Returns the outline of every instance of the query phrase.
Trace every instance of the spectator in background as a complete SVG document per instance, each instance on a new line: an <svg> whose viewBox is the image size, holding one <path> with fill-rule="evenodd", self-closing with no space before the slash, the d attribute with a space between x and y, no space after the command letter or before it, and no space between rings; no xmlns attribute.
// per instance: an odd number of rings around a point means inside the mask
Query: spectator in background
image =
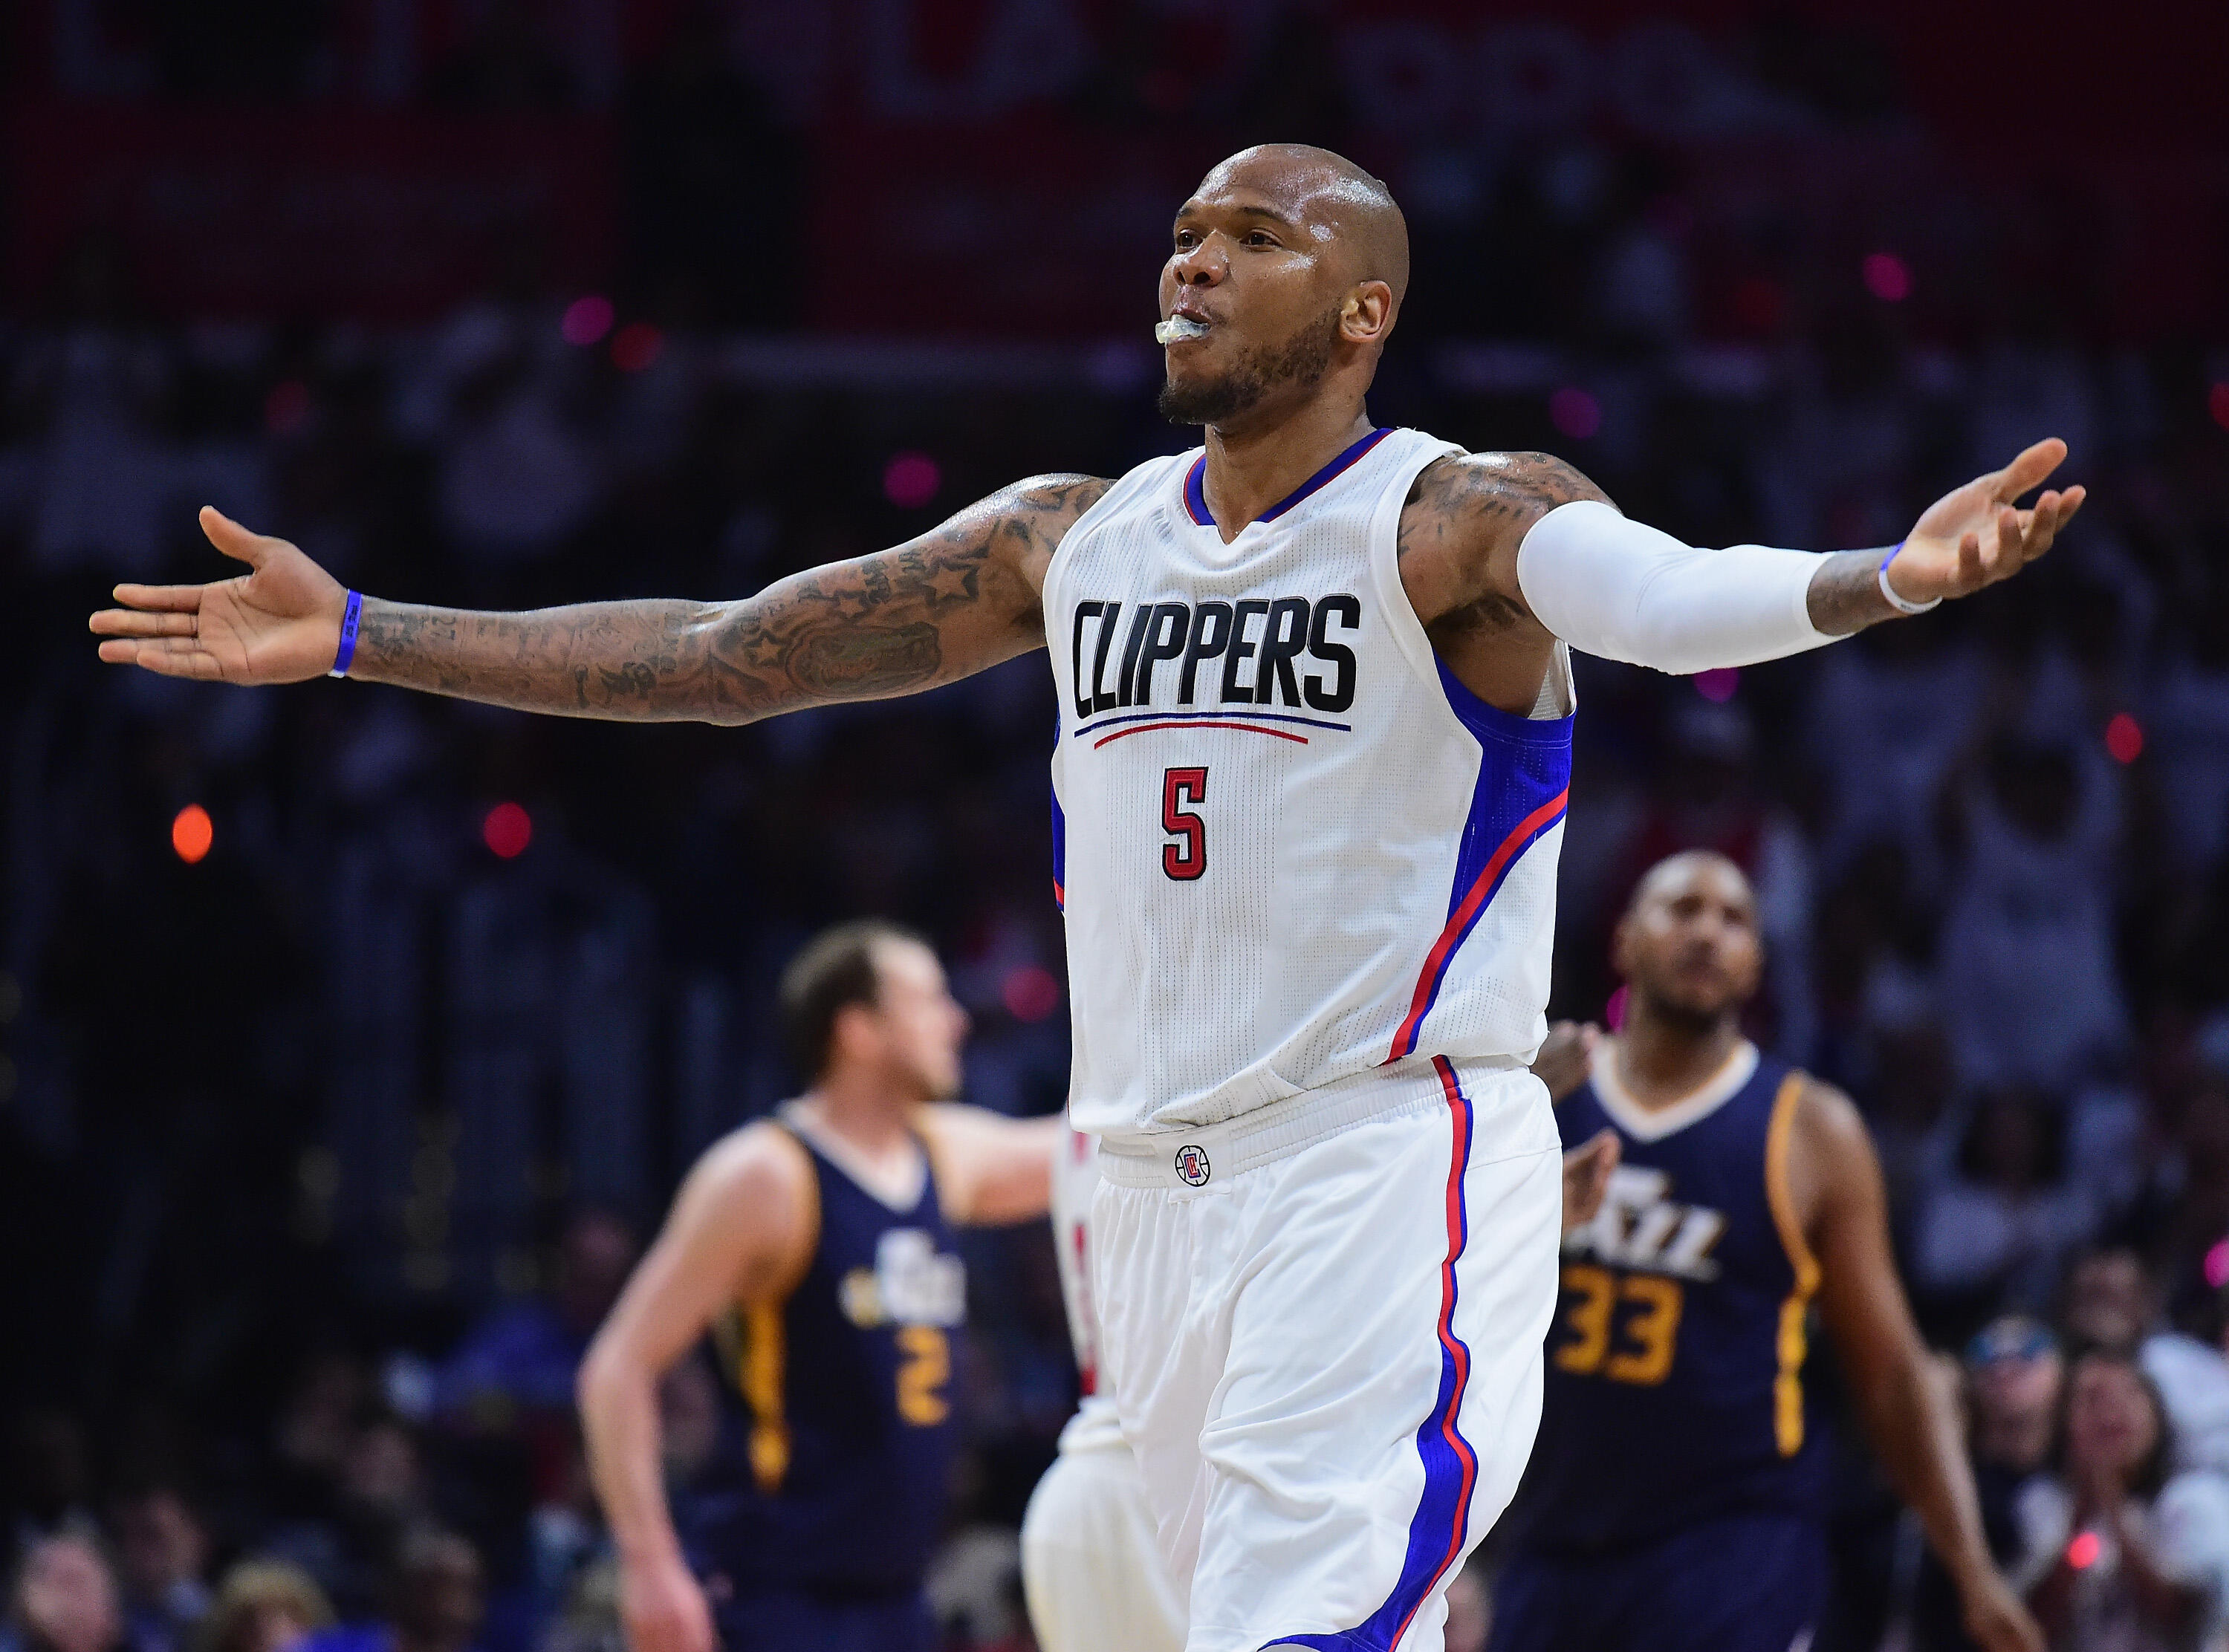
<svg viewBox="0 0 2229 1652"><path fill-rule="evenodd" d="M119 1499L112 1510L111 1528L115 1539L122 1580L127 1636L134 1652L184 1652L212 1602L204 1578L209 1559L209 1541L202 1526L186 1500L173 1488L157 1485Z"/></svg>
<svg viewBox="0 0 2229 1652"><path fill-rule="evenodd" d="M2229 1626L2229 1484L2212 1473L2169 1474L2174 1437L2157 1390L2131 1358L2095 1350L2078 1360L2068 1380L2059 1462L2055 1474L2028 1487L2020 1500L2022 1554L2013 1576L2025 1589L2055 1652L2178 1652L2188 1648L2217 1649Z"/></svg>
<svg viewBox="0 0 2229 1652"><path fill-rule="evenodd" d="M560 1241L556 1283L549 1293L498 1309L470 1330L440 1373L436 1404L442 1420L469 1433L511 1433L554 1418L569 1428L573 1413L575 1378L583 1354L632 1268L639 1248L633 1229L609 1211L588 1207L574 1214Z"/></svg>
<svg viewBox="0 0 2229 1652"><path fill-rule="evenodd" d="M301 1565L329 1595L344 1620L357 1622L376 1612L401 1537L425 1519L422 1461L417 1438L401 1419L376 1412L358 1424L346 1445L327 1512L281 1527L271 1534L266 1546L275 1556Z"/></svg>
<svg viewBox="0 0 2229 1652"><path fill-rule="evenodd" d="M2008 1316L1991 1322L1969 1343L1962 1374L1969 1450L1984 1530L1994 1558L2001 1569L2016 1566L2023 1553L2020 1498L2048 1470L2063 1400L2065 1362L2055 1338L2043 1323L2023 1316ZM1908 1620L1913 1652L1970 1652L1975 1644L1965 1632L1956 1590L1906 1511L1899 1517L1898 1553L1918 1558Z"/></svg>
<svg viewBox="0 0 2229 1652"><path fill-rule="evenodd" d="M430 1527L414 1527L399 1544L390 1576L386 1620L363 1626L332 1629L311 1639L304 1652L473 1652L485 1616L485 1585L479 1557L472 1545L461 1536Z"/></svg>
<svg viewBox="0 0 2229 1652"><path fill-rule="evenodd" d="M2002 1091L1985 1098L1974 1114L1954 1173L1930 1193L1917 1214L1912 1263L1915 1290L1947 1323L1956 1320L1958 1305L2001 1305L2040 1313L2050 1302L2065 1257L2090 1236L2091 1216L2086 1198L2062 1179L2055 1120L2024 1092Z"/></svg>
<svg viewBox="0 0 2229 1652"><path fill-rule="evenodd" d="M329 1601L309 1574L298 1566L281 1561L261 1559L241 1563L226 1574L193 1642L192 1652L296 1652L312 1636L331 1627L335 1617Z"/></svg>
<svg viewBox="0 0 2229 1652"><path fill-rule="evenodd" d="M2175 1468L2229 1473L2229 1363L2217 1348L2162 1326L2157 1284L2136 1253L2123 1247L2096 1251L2078 1262L2070 1275L2066 1292L2065 1329L2075 1341L2135 1360L2166 1405L2176 1450Z"/></svg>
<svg viewBox="0 0 2229 1652"><path fill-rule="evenodd" d="M1943 938L1941 979L1962 1072L1971 1081L2059 1085L2077 1079L2100 1053L2120 1048L2127 1036L2127 1016L2114 966L2113 893L2122 815L2117 783L2094 752L2004 733L1989 740L1976 773L1954 784L1947 797L1952 835L1962 843Z"/></svg>
<svg viewBox="0 0 2229 1652"><path fill-rule="evenodd" d="M10 1600L10 1622L3 1644L8 1652L122 1652L124 1631L118 1587L105 1555L92 1539L74 1533L48 1537L33 1544L22 1562Z"/></svg>

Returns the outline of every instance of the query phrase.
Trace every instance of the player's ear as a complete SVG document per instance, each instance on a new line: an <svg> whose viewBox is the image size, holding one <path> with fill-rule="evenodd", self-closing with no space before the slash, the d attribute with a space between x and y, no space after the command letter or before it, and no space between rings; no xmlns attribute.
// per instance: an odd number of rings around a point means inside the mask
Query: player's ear
<svg viewBox="0 0 2229 1652"><path fill-rule="evenodd" d="M1338 328L1340 336L1350 343L1368 343L1380 341L1390 330L1392 316L1392 292L1389 284L1376 280L1361 283L1340 302Z"/></svg>
<svg viewBox="0 0 2229 1652"><path fill-rule="evenodd" d="M1630 912L1619 919L1613 928L1609 947L1609 960L1613 970L1622 982L1629 982L1632 975L1631 960L1632 938Z"/></svg>

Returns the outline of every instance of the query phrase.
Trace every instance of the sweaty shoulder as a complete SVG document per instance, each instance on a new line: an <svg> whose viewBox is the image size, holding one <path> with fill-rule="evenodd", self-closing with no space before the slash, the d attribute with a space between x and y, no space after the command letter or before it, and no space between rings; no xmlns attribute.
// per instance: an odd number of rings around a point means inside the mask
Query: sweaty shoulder
<svg viewBox="0 0 2229 1652"><path fill-rule="evenodd" d="M1404 590L1436 650L1461 681L1490 703L1520 714L1532 704L1552 652L1555 640L1532 614L1519 591L1518 550L1531 525L1557 506L1579 499L1609 503L1603 491L1572 465L1539 452L1488 452L1443 457L1420 471L1403 506L1397 548Z"/></svg>

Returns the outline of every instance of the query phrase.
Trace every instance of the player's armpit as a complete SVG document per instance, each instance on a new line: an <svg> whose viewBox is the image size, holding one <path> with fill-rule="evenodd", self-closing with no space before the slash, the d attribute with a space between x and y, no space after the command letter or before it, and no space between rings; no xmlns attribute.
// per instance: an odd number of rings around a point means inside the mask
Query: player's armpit
<svg viewBox="0 0 2229 1652"><path fill-rule="evenodd" d="M948 1220L960 1225L996 1226L1030 1220L1044 1214L1050 1207L1053 1161L1064 1129L1058 1117L1017 1120L981 1107L947 1103L923 1107L916 1123L929 1153L941 1208Z"/></svg>

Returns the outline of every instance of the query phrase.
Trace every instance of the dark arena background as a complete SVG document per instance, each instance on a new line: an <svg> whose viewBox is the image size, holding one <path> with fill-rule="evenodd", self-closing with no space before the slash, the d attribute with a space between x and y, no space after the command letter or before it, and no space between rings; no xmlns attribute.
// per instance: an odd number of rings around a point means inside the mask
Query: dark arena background
<svg viewBox="0 0 2229 1652"><path fill-rule="evenodd" d="M1476 447L1548 448L1690 543L1886 544L1943 488L2056 433L2091 503L2046 565L1988 599L1792 663L1681 680L1582 661L1577 790L1563 865L1556 1013L1605 1014L1608 925L1641 866L1680 846L1722 848L1756 880L1771 959L1753 1035L1855 1097L1887 1167L1901 1266L1927 1336L1966 1374L1975 1452L2054 1408L2056 1371L1992 1385L1973 1334L2010 1312L2074 1338L2174 1336L2178 1463L2229 1470L2229 13L2217 4L1320 3L1246 0L24 0L0 27L7 153L0 221L0 701L5 837L0 951L0 1538L11 1562L69 1533L122 1578L120 1618L57 1617L11 1585L8 1652L279 1652L200 1617L234 1566L276 1559L306 1572L360 1649L391 1618L397 1534L437 1524L478 1557L470 1601L401 1623L403 1652L603 1652L619 1646L610 1568L571 1411L574 1364L684 1168L710 1140L793 1092L770 1011L775 972L826 921L884 913L933 937L974 1021L967 1097L1017 1115L1061 1106L1068 1019L1045 795L1050 681L1034 656L915 701L813 712L738 731L543 721L350 682L247 693L100 666L84 621L115 580L219 578L192 508L211 502L382 596L489 607L626 595L725 596L907 537L993 487L1038 470L1113 473L1195 440L1156 419L1153 283L1174 205L1215 159L1262 138L1326 144L1388 178L1413 227L1416 282L1370 409ZM959 1384L971 1444L932 1593L949 1648L1024 1649L1013 1532L1076 1391L1044 1226L970 1238L972 1329ZM1866 1453L1852 1443L1838 1471L1834 1649L1956 1646L1956 1612ZM671 1476L704 1449L712 1378L691 1364L664 1396Z"/></svg>

